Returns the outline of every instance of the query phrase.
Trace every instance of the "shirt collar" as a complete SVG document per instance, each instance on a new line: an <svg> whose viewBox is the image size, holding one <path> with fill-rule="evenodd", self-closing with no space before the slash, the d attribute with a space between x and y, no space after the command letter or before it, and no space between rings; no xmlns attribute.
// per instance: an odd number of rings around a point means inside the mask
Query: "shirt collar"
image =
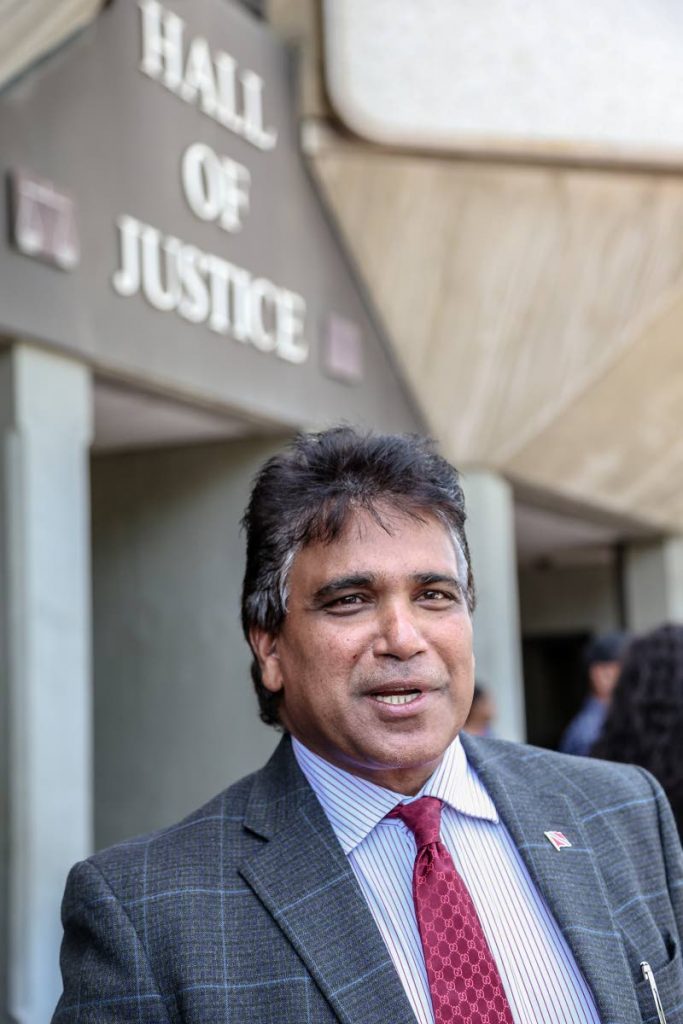
<svg viewBox="0 0 683 1024"><path fill-rule="evenodd" d="M348 855L397 804L424 796L435 796L456 812L472 817L498 822L498 814L491 798L468 761L460 740L457 736L446 750L440 764L415 797L401 795L344 771L312 752L296 739L292 739L294 754L300 767L322 806L344 851Z"/></svg>

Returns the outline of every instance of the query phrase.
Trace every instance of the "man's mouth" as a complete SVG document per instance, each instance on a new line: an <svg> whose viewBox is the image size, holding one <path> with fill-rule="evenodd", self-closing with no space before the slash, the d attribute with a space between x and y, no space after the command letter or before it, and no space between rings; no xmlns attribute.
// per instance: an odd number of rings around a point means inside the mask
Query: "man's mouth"
<svg viewBox="0 0 683 1024"><path fill-rule="evenodd" d="M383 704L396 705L402 705L411 703L421 696L422 692L420 689L416 689L390 691L376 692L369 694L373 699Z"/></svg>

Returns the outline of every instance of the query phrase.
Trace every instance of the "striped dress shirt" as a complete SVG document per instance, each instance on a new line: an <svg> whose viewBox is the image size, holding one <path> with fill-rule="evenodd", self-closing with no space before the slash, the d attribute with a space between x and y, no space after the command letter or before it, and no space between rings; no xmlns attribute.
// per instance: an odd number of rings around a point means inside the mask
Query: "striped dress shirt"
<svg viewBox="0 0 683 1024"><path fill-rule="evenodd" d="M416 797L403 797L333 766L293 739L295 758L319 800L350 863L392 959L419 1024L434 1024L428 981L412 896L412 874L416 851L413 834L399 819L386 819L386 814L399 802L430 795L444 801L440 834L469 890L500 973L516 1024L599 1024L599 1016L592 995L559 928L529 874L488 793L468 761L458 737L447 750L440 765Z"/></svg>

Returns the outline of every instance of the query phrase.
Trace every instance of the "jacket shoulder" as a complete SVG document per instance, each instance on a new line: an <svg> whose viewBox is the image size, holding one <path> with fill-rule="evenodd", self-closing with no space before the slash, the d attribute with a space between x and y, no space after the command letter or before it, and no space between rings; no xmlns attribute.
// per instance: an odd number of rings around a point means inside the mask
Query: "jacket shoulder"
<svg viewBox="0 0 683 1024"><path fill-rule="evenodd" d="M139 835L95 853L85 863L101 876L107 886L122 899L134 899L136 893L198 886L207 887L223 885L226 869L239 862L249 845L260 841L243 829L245 811L259 771L240 780L176 823L148 834Z"/></svg>
<svg viewBox="0 0 683 1024"><path fill-rule="evenodd" d="M530 745L495 739L475 739L471 737L465 741L468 758L477 770L485 774L489 772L519 773L539 787L560 788L564 782L575 797L582 793L593 803L605 801L651 799L660 793L659 783L646 771L636 766L611 762L589 757L561 753Z"/></svg>

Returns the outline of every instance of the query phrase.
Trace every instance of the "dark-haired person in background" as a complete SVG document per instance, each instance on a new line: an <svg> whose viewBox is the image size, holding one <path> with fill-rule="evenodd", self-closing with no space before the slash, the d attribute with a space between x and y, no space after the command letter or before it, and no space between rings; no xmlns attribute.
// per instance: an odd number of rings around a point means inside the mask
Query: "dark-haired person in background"
<svg viewBox="0 0 683 1024"><path fill-rule="evenodd" d="M657 778L667 795L677 822L679 832L683 837L683 625L666 624L632 641L628 649L601 736L591 751L593 756L613 761L638 765L647 769Z"/></svg>
<svg viewBox="0 0 683 1024"><path fill-rule="evenodd" d="M563 753L578 755L587 755L600 735L620 672L622 658L628 642L628 635L617 630L594 637L588 644L584 655L589 691L579 711L567 727L560 741L559 748Z"/></svg>
<svg viewBox="0 0 683 1024"><path fill-rule="evenodd" d="M71 870L63 905L62 994L54 1024L334 1024L631 1024L654 1019L655 1001L641 962L650 963L670 1024L681 1021L683 974L680 955L683 918L683 862L672 814L656 782L640 770L460 734L470 707L474 680L471 615L475 593L464 528L465 508L456 470L417 438L363 436L345 428L297 438L288 451L270 460L257 477L245 518L248 545L242 611L262 718L286 732L271 761L177 825L97 854Z"/></svg>

